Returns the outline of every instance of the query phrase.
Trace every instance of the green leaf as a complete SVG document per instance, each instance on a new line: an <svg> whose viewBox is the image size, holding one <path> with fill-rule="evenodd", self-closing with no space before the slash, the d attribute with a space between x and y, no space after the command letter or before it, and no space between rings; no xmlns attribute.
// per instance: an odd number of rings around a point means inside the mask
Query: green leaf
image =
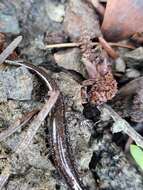
<svg viewBox="0 0 143 190"><path fill-rule="evenodd" d="M131 154L135 160L142 170L143 170L143 150L136 145L132 145L134 144L130 145L130 150Z"/></svg>

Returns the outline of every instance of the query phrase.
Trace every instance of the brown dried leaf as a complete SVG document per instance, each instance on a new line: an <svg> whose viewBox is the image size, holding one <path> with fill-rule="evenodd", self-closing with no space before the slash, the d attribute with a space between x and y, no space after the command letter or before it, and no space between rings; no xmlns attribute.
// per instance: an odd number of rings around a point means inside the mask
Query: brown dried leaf
<svg viewBox="0 0 143 190"><path fill-rule="evenodd" d="M88 92L89 101L93 104L99 105L112 99L115 95L117 91L117 83L114 78L111 71L110 62L109 62L107 54L103 51L105 50L94 49L90 40L88 36L85 36L82 41L83 43L83 45L81 47L83 53L82 56L82 60L84 64L85 65L89 76L89 80L87 80L87 82L82 85L87 86L91 87L89 88L87 94Z"/></svg>
<svg viewBox="0 0 143 190"><path fill-rule="evenodd" d="M104 75L99 77L100 78L95 79L95 83L93 85L90 91L89 90L89 94L90 102L93 104L99 105L104 103L113 98L117 92L117 83L113 77L112 73L110 71Z"/></svg>
<svg viewBox="0 0 143 190"><path fill-rule="evenodd" d="M143 20L143 1L141 0L136 1L134 0L118 0L120 1L114 0L108 0L104 18L102 26L102 31L107 40L112 41L118 41L128 37L132 35L137 32L143 32L143 24L142 26Z"/></svg>

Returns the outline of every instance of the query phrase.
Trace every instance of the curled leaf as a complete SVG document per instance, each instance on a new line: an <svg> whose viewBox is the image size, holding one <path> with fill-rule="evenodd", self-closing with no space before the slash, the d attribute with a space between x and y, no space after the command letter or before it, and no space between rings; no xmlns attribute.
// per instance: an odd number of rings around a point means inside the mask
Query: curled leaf
<svg viewBox="0 0 143 190"><path fill-rule="evenodd" d="M143 24L142 26L143 18L143 1L141 0L119 0L121 1L113 0L108 0L106 8L103 22L102 27L102 31L107 40L114 41L118 41L130 36L137 32L143 32Z"/></svg>

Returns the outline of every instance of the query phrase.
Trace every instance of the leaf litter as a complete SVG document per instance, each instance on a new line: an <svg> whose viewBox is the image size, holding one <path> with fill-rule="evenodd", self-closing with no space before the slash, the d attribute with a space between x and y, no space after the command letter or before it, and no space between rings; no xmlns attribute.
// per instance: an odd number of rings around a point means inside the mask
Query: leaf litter
<svg viewBox="0 0 143 190"><path fill-rule="evenodd" d="M99 135L99 140L103 139L99 134L103 134L101 136L107 135L112 136L113 140L111 143L118 151L118 140L119 138L123 152L125 148L124 156L126 157L130 143L134 143L143 148L142 112L142 77L138 78L130 82L131 78L126 75L127 69L131 70L136 69L139 71L141 76L142 76L142 70L138 70L139 67L134 64L130 65L126 65L125 74L116 70L118 62L117 59L124 59L124 54L132 52L131 48L137 50L136 47L141 47L142 43L141 37L141 32L143 32L141 25L143 18L141 9L142 5L142 1L140 0L135 3L129 0L117 2L110 0L106 2L100 2L96 0L78 1L78 2L70 0L67 4L63 23L54 23L53 17L53 31L57 26L64 31L69 38L67 42L51 44L43 44L45 41L38 41L44 45L44 48L39 47L33 48L32 44L36 45L30 30L33 23L26 22L23 19L23 25L29 24L26 29L24 25L22 28L23 34L27 36L30 40L30 42L27 46L25 41L18 47L23 37L19 36L13 41L5 49L1 49L2 53L0 55L0 64L7 64L8 68L11 65L19 66L24 66L24 62L30 61L31 52L36 55L38 51L41 56L45 53L49 63L48 70L52 65L54 72L62 72L68 74L69 70L61 67L54 61L53 52L60 52L60 49L77 47L81 52L81 61L85 66L87 73L83 82L79 81L82 90L81 105L84 109L84 115L90 115L91 126L94 128L90 138L91 148ZM50 87L49 98L39 113L34 118L31 122L24 138L19 144L17 149L11 154L20 154L25 150L35 137L38 130L57 100L59 92L56 92ZM104 175L100 173L100 168L96 172L95 162L91 161L89 171L85 172L85 180L92 190L93 189L98 186L99 189L111 188L116 189L116 182L120 179L120 175L111 185L109 178L108 180L104 179ZM33 109L32 115L25 117L22 123L14 127L10 127L1 132L0 137L3 141L26 123L26 125L35 113ZM8 181L11 166L7 163L0 176L1 190ZM142 189L141 181L138 183L132 185L131 189ZM18 55L14 57L14 61L6 60L15 50ZM123 188L122 182L118 184L119 189L129 189L127 184L127 182ZM95 181L90 183L89 177L90 169ZM127 173L118 166L122 170L123 176L127 176L129 181L131 180ZM139 175L133 168L132 177L141 175L141 172ZM89 159L94 160L97 155L93 154ZM43 51L54 48L54 50L47 53ZM27 48L27 55L23 50L23 55L21 49ZM41 78L45 80L44 76L37 72L36 72ZM1 44L5 43L5 39L1 37ZM22 57L22 62L18 62L17 58ZM18 13L17 19L22 18L20 14L23 13ZM101 113L100 119L97 117L99 110ZM116 132L118 138L115 140L114 132ZM72 74L74 79L75 77L75 73L73 69ZM70 88L70 83L66 83L67 88ZM78 145L77 150L80 150L82 145ZM102 109L107 111L109 113L102 113ZM112 126L111 117L115 122ZM95 146L92 151L97 153ZM67 67L68 69L68 60L66 60ZM111 158L110 163L115 159ZM102 119L102 114L106 118ZM50 84L51 83L47 82L49 88ZM69 97L68 101L72 102ZM109 15L112 11L113 15ZM124 167L128 167L125 163ZM59 30L59 35L62 33ZM132 21L135 16L136 19ZM39 36L42 35L40 31ZM26 5L24 5L26 11ZM80 72L76 74L80 75ZM125 15L124 17L120 15ZM42 62L44 63L44 58ZM98 151L100 154L100 149Z"/></svg>

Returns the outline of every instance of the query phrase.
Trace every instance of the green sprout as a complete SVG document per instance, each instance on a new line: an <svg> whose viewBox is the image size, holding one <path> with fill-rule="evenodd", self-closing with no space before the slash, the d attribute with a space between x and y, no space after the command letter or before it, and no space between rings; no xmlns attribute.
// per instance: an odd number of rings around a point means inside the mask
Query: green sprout
<svg viewBox="0 0 143 190"><path fill-rule="evenodd" d="M132 145L134 144L130 145L130 152L132 156L136 162L140 167L143 171L143 150L139 147L136 145Z"/></svg>

